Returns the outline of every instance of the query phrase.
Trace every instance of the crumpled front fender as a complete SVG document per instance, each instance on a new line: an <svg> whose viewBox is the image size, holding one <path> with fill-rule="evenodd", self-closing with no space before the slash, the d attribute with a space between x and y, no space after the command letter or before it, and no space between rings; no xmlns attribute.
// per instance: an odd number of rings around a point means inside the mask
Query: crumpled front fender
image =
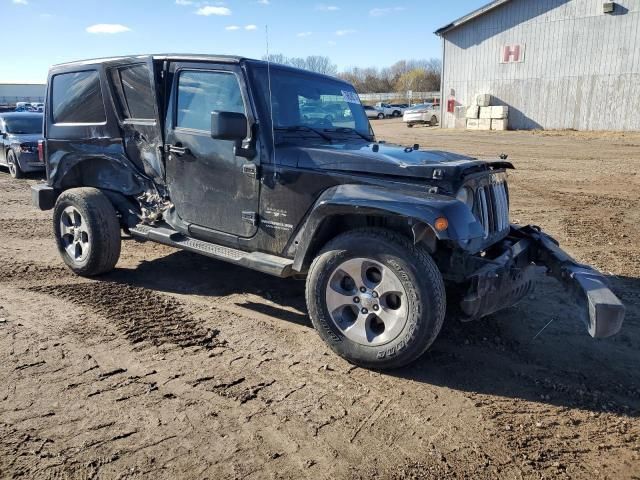
<svg viewBox="0 0 640 480"><path fill-rule="evenodd" d="M294 264L294 270L300 270L305 262L308 250L320 225L329 217L344 215L372 215L376 216L397 215L423 223L430 227L438 240L454 241L461 249L473 244L473 240L482 239L485 231L467 206L453 198L443 195L393 189L387 187L367 185L340 185L326 190L314 204L296 237L298 243ZM448 222L448 229L439 232L434 226L436 219L444 216Z"/></svg>

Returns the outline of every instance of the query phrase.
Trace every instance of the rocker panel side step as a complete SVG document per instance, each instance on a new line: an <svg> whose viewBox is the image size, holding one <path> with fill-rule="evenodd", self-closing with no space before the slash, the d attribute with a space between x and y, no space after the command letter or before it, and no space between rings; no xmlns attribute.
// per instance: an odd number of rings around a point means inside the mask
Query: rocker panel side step
<svg viewBox="0 0 640 480"><path fill-rule="evenodd" d="M292 270L293 260L259 252L247 252L188 237L166 226L154 227L140 224L130 229L131 235L139 239L152 241L184 250L200 254L239 265L279 277L287 277L293 274Z"/></svg>

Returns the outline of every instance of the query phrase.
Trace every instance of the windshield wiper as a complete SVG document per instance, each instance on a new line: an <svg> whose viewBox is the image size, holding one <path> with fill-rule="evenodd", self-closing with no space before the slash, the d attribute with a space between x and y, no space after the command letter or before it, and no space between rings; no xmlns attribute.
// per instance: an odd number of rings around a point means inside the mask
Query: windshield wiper
<svg viewBox="0 0 640 480"><path fill-rule="evenodd" d="M331 137L325 134L321 131L311 127L304 125L295 125L293 126L288 126L276 127L275 130L282 131L292 132L301 131L306 131L313 132L327 141L331 142L332 141Z"/></svg>
<svg viewBox="0 0 640 480"><path fill-rule="evenodd" d="M372 141L373 140L371 136L363 134L357 130L353 128L349 127L336 127L334 128L328 129L324 129L325 132L329 132L350 133L354 133L361 137L362 138L368 141Z"/></svg>

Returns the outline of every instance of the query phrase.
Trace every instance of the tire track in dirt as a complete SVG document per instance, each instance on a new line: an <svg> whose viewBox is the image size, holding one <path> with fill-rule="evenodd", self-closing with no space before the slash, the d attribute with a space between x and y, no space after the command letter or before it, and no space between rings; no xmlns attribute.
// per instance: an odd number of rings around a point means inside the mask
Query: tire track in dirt
<svg viewBox="0 0 640 480"><path fill-rule="evenodd" d="M72 273L66 268L61 266L45 265L28 262L14 262L4 259L0 259L0 283L12 283L18 281L27 281L31 282L44 281L48 283L55 279L69 278L73 278Z"/></svg>
<svg viewBox="0 0 640 480"><path fill-rule="evenodd" d="M218 338L219 330L213 329L204 329L196 319L176 300L143 288L106 282L92 282L61 285L30 286L28 290L53 296L89 309L113 323L126 337L133 344L147 343L156 346L168 343L184 348L191 347L201 347L207 349L223 346L227 343Z"/></svg>

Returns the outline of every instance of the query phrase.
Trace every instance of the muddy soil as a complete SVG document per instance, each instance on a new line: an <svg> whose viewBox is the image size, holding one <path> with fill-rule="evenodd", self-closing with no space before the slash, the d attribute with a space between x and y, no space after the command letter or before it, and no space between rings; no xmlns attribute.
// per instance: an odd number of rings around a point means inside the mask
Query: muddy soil
<svg viewBox="0 0 640 480"><path fill-rule="evenodd" d="M219 478L408 479L431 478L640 478L640 135L560 132L451 132L429 127L408 129L399 121L376 121L374 127L380 139L494 158L506 152L517 168L510 176L513 220L538 224L558 238L570 253L609 274L612 286L629 308L626 323L618 337L592 341L556 282L541 277L537 290L520 304L476 323L448 322L434 346L413 366L386 375L356 368L332 354L312 329L304 307L303 282L278 279L158 245L124 239L122 256L115 272L93 281L76 277L64 268L52 241L50 212L36 212L30 205L29 185L39 179L15 180L0 171L0 382L0 478Z"/></svg>

